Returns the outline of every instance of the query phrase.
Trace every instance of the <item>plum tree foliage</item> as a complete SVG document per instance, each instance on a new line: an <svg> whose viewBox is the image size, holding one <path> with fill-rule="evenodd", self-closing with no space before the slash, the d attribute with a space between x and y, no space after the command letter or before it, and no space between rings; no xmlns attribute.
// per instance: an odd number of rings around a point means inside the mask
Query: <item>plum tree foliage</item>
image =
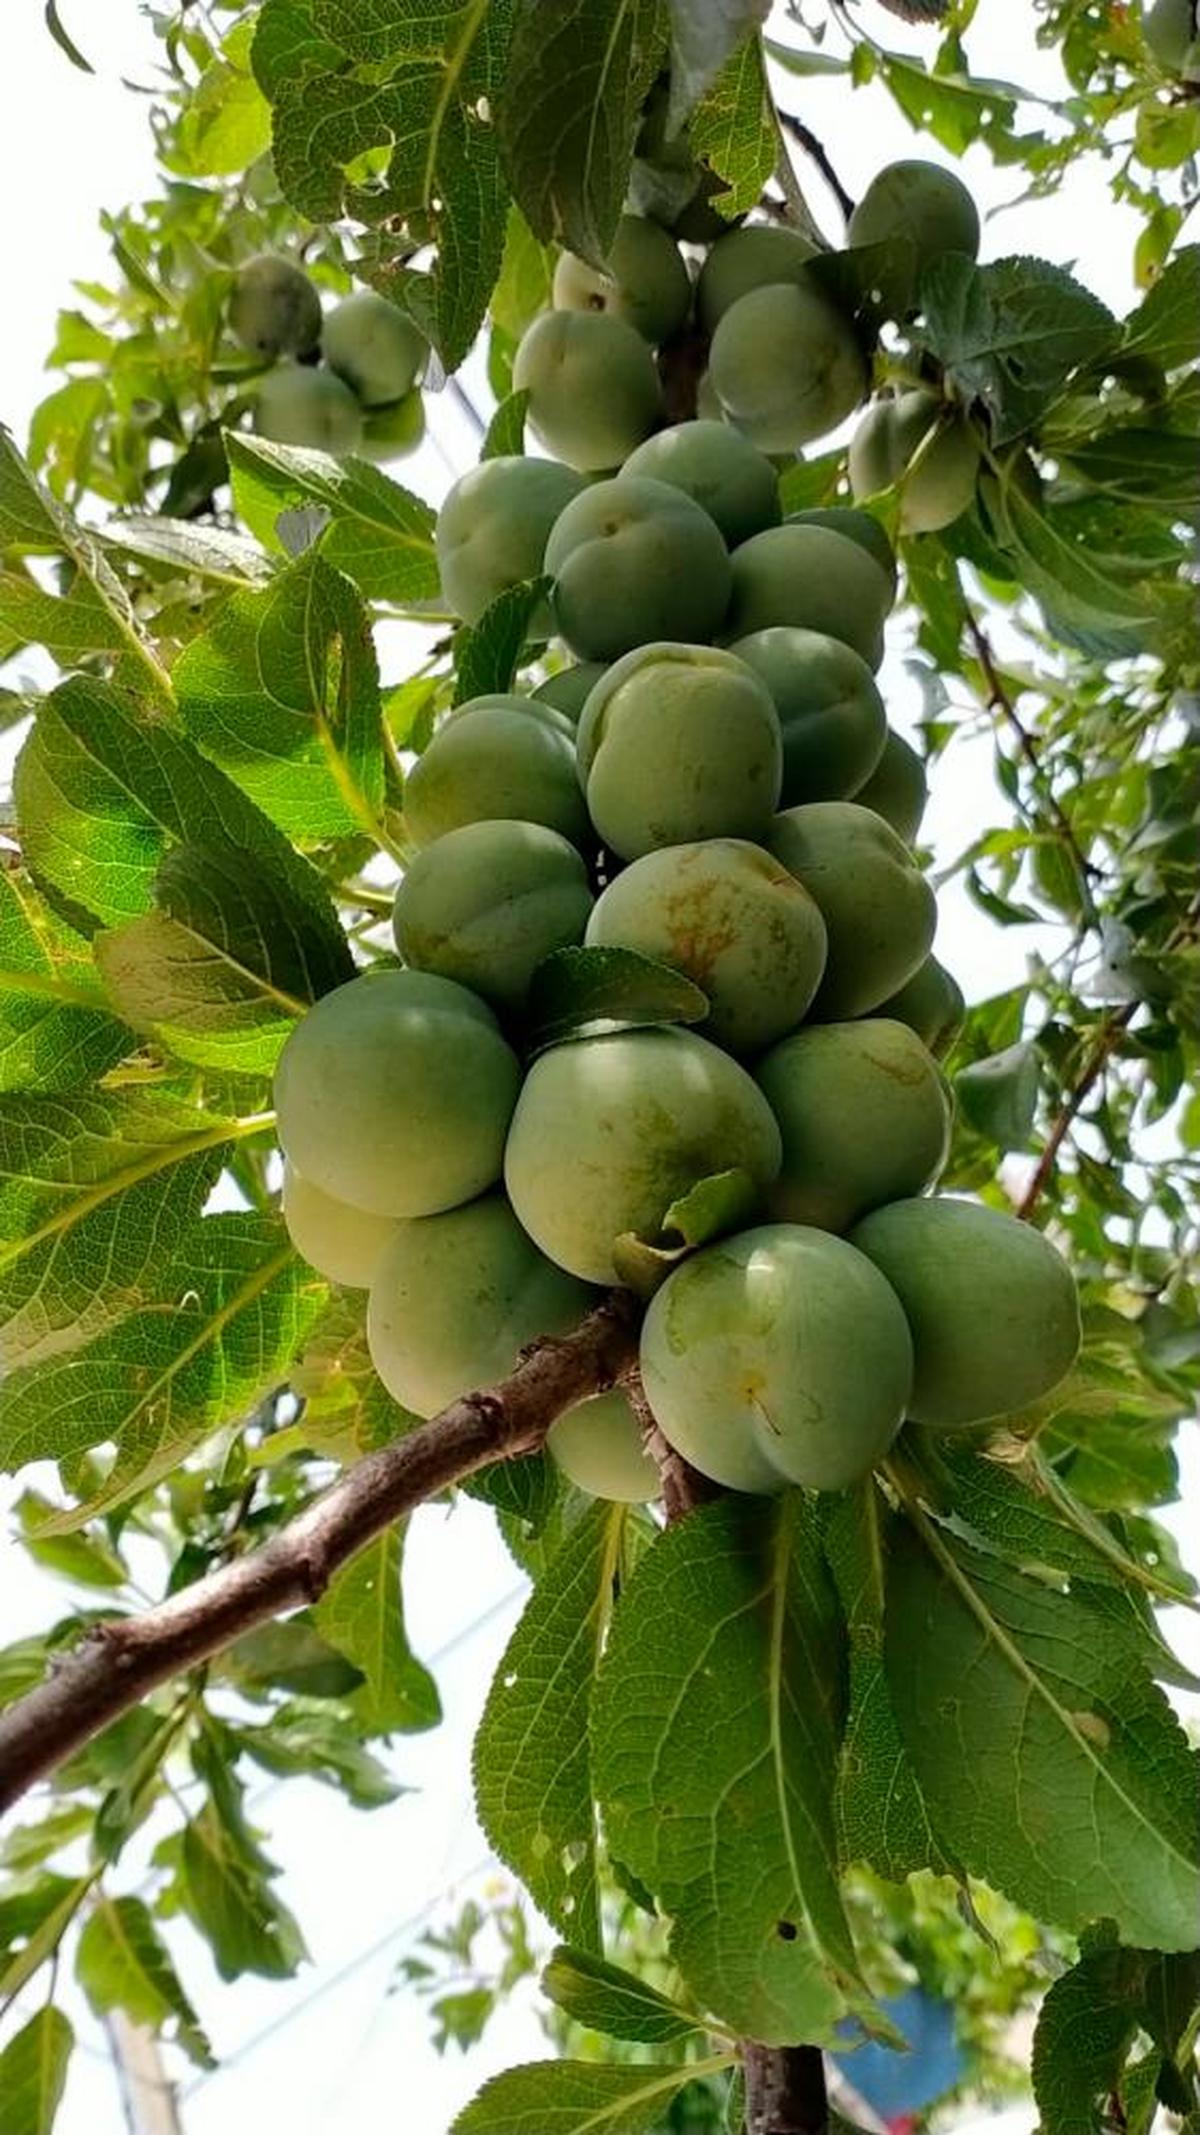
<svg viewBox="0 0 1200 2135"><path fill-rule="evenodd" d="M0 1462L18 1481L13 1538L71 1606L0 1653L0 1805L44 1779L0 1853L0 2122L48 2135L72 2049L60 1978L211 2065L176 1916L204 1937L223 1976L290 1977L305 1947L242 1803L251 1766L318 1778L367 1811L394 1799L391 1736L437 1723L437 1689L403 1631L402 1515L461 1487L490 1506L532 1589L481 1721L472 1776L487 1839L562 1942L543 1974L561 2057L496 2077L455 2121L456 2135L831 2127L821 2051L887 2029L894 1994L914 1976L945 1998L985 2085L1010 2010L1043 1996L1030 2072L1043 2135L1149 2135L1159 2106L1194 2119L1200 1922L1195 1753L1161 1686L1183 1681L1154 1611L1196 1596L1160 1516L1178 1487L1173 1437L1200 1390L1195 1069L1200 1052L1200 637L1194 600L1200 257L1185 228L1200 121L1191 0L1041 0L1025 28L1059 67L1061 96L972 71L974 0L892 0L886 42L851 8L765 11L748 0L540 0L359 10L307 0L159 7L158 197L107 216L114 265L63 310L26 453L0 432L0 713L19 753L0 837ZM1135 293L1120 317L1036 244L1038 204L1084 163L1123 207ZM475 1963L477 1903L411 1972L445 2036L469 2042L542 1947L517 1900L489 1914L509 1956L464 2002L438 1967ZM478 460L434 503L381 467L417 447L446 384L491 401ZM1020 983L961 967L934 930L950 880L997 929L1035 929ZM886 98L912 123L915 151L849 198L819 98L858 130ZM1030 251L1008 256L954 167L988 151L1025 202ZM996 770L990 821L956 826L955 766L985 736ZM397 619L421 638L410 673L397 672Z"/></svg>

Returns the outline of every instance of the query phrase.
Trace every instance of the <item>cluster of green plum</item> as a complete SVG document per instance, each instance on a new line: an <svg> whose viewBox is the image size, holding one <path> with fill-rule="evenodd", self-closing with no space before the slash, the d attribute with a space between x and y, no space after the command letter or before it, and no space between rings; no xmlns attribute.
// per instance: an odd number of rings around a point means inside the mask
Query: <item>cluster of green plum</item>
<svg viewBox="0 0 1200 2135"><path fill-rule="evenodd" d="M530 692L476 697L447 714L405 782L405 826L415 852L394 896L394 937L402 968L372 969L319 1001L287 1041L275 1080L286 1220L299 1251L331 1279L368 1287L367 1338L378 1374L398 1401L420 1416L504 1375L536 1336L564 1332L635 1265L638 1244L673 1245L672 1212L702 1182L730 1173L753 1227L707 1245L674 1265L648 1307L641 1344L642 1383L663 1435L703 1473L736 1489L839 1488L870 1471L906 1419L950 1431L1026 1406L1068 1370L1079 1338L1074 1283L1049 1243L1013 1218L963 1200L927 1197L945 1161L952 1107L939 1059L959 1021L962 996L931 954L937 907L910 847L925 799L921 761L889 727L875 676L895 587L895 558L879 522L853 505L782 518L776 473L751 440L730 424L697 418L643 440L617 476L593 482L554 461L497 457L463 478L446 498L435 534L447 604L470 619L506 584L545 570L551 589L532 631L575 656ZM691 979L710 1005L701 1025L596 1026L539 1051L526 1009L534 973L553 952L577 945L637 952ZM573 1480L600 1495L645 1499L659 1487L630 1405L620 1391L584 1404L553 1426L549 1449Z"/></svg>
<svg viewBox="0 0 1200 2135"><path fill-rule="evenodd" d="M385 460L415 448L424 433L423 405L417 383L429 350L417 327L386 299L370 290L356 291L324 315L317 288L304 271L283 257L265 254L246 261L235 276L228 309L229 327L242 346L273 367L257 382L252 420L257 433L276 442L322 450L335 456L361 451Z"/></svg>

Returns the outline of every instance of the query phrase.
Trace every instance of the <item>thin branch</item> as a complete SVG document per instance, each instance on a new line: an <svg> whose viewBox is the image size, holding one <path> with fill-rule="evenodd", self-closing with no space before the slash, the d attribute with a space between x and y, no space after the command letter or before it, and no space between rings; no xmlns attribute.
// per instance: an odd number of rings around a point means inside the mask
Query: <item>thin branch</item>
<svg viewBox="0 0 1200 2135"><path fill-rule="evenodd" d="M818 168L835 197L844 218L848 223L854 211L856 203L840 179L822 142L799 117L779 109L777 116L781 129L801 146Z"/></svg>
<svg viewBox="0 0 1200 2135"><path fill-rule="evenodd" d="M1135 1000L1108 1016L1099 1027L1094 1041L1054 1121L1033 1175L1016 1211L1020 1220L1028 1220L1033 1214L1052 1173L1059 1151L1089 1094L1103 1075L1110 1057L1140 1004Z"/></svg>
<svg viewBox="0 0 1200 2135"><path fill-rule="evenodd" d="M657 1424L645 1394L639 1371L635 1369L625 1381L625 1391L641 1427L644 1447L658 1467L662 1488L663 1504L667 1525L675 1524L698 1506L722 1494L721 1487L699 1473L668 1442Z"/></svg>
<svg viewBox="0 0 1200 2135"><path fill-rule="evenodd" d="M822 2050L812 2046L773 2048L746 2041L742 2047L746 2088L745 2135L823 2135L830 2120Z"/></svg>
<svg viewBox="0 0 1200 2135"><path fill-rule="evenodd" d="M636 1355L636 1306L629 1296L615 1292L568 1337L536 1345L504 1382L484 1392L468 1394L394 1444L366 1457L269 1542L142 1614L96 1625L45 1681L0 1715L0 1811L12 1805L30 1786L155 1688L222 1649L258 1623L318 1598L335 1572L372 1538L421 1503L498 1459L514 1458L537 1449L560 1412L625 1377Z"/></svg>

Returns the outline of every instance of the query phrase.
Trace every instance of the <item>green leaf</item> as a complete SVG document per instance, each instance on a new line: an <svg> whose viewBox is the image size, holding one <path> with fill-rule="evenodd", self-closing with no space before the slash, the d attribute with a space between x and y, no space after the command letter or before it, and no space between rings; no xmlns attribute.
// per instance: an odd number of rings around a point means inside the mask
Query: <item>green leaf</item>
<svg viewBox="0 0 1200 2135"><path fill-rule="evenodd" d="M839 1751L835 1802L840 1852L846 1864L863 1861L890 1881L903 1882L908 1875L930 1868L942 1873L948 1865L935 1836L917 1778L899 1734L884 1671L884 1537L888 1514L873 1480L829 1499L825 1508L824 1549L844 1611L850 1647L849 1710Z"/></svg>
<svg viewBox="0 0 1200 2135"><path fill-rule="evenodd" d="M1014 482L1006 490L1003 501L1005 546L1014 561L1014 575L1041 603L1052 628L1100 656L1124 657L1144 647L1152 629L1153 607L1143 591L1119 580L1104 557L1088 546L1083 531L1029 500Z"/></svg>
<svg viewBox="0 0 1200 2135"><path fill-rule="evenodd" d="M527 1013L531 1046L541 1049L596 1027L624 1028L667 1022L700 1023L708 1013L708 999L692 981L656 960L625 948L589 947L557 950L537 967L531 984Z"/></svg>
<svg viewBox="0 0 1200 2135"><path fill-rule="evenodd" d="M1139 2030L1152 2037L1161 2057L1172 2063L1200 1995L1200 1957L1165 1957L1153 1951L1125 1948L1098 1936L1089 1938L1077 1964L1051 1985L1040 2010L1033 2046L1032 2076L1042 2135L1101 2135L1111 2124L1110 2101L1120 2090L1129 2054Z"/></svg>
<svg viewBox="0 0 1200 2135"><path fill-rule="evenodd" d="M453 2124L449 2135L651 2135L665 2125L663 2115L672 2098L691 2082L731 2067L733 2056L724 2054L702 2062L631 2067L564 2061L525 2064L490 2080Z"/></svg>
<svg viewBox="0 0 1200 2135"><path fill-rule="evenodd" d="M17 1994L55 1952L64 1933L93 1885L94 1877L91 1873L72 1880L52 1873L38 1877L32 1885L6 1899L0 1899L0 1995L6 1999Z"/></svg>
<svg viewBox="0 0 1200 2135"><path fill-rule="evenodd" d="M74 67L86 74L94 74L95 70L70 37L62 22L56 0L46 0L44 13L47 27L54 40Z"/></svg>
<svg viewBox="0 0 1200 2135"><path fill-rule="evenodd" d="M27 879L15 871L0 871L0 1092L15 1090L65 1091L92 1083L114 1066L133 1045L132 1033L112 1015L99 992L86 942L53 916Z"/></svg>
<svg viewBox="0 0 1200 2135"><path fill-rule="evenodd" d="M257 84L249 75L221 61L216 61L206 68L183 105L177 133L177 154L189 177L231 177L244 171L271 146L271 112Z"/></svg>
<svg viewBox="0 0 1200 2135"><path fill-rule="evenodd" d="M299 1265L275 1219L230 1213L207 1218L193 1228L174 1271L171 1310L158 1305L137 1312L78 1352L9 1375L0 1389L0 1464L13 1469L39 1457L66 1461L91 1447L111 1442L118 1448L115 1462L84 1504L47 1521L41 1532L62 1532L146 1488L173 1468L217 1427L242 1415L262 1392L281 1378L324 1301L324 1287Z"/></svg>
<svg viewBox="0 0 1200 2135"><path fill-rule="evenodd" d="M671 20L670 89L668 126L675 133L729 64L737 61L749 40L762 77L757 37L770 12L770 0L668 0Z"/></svg>
<svg viewBox="0 0 1200 2135"><path fill-rule="evenodd" d="M408 610L439 601L440 584L433 544L434 511L368 462L351 457L341 462L322 454L230 432L226 440L236 509L257 539L276 554L286 553L276 527L283 511L311 504L328 511L329 523L321 537L320 552L325 562L352 579L367 599L384 601Z"/></svg>
<svg viewBox="0 0 1200 2135"><path fill-rule="evenodd" d="M951 76L930 67L908 61L893 53L882 60L881 73L898 106L915 127L927 130L954 156L959 158L970 145L981 137L994 147L1011 143L1018 95L1004 83L959 73ZM895 12L904 12L901 0L890 0Z"/></svg>
<svg viewBox="0 0 1200 2135"><path fill-rule="evenodd" d="M620 1596L593 1706L593 1761L597 1794L611 1851L651 1889L672 1922L672 1953L694 1994L724 2022L765 2044L822 2043L860 1993L857 1959L839 1894L833 1796L845 1694L844 1634L807 1501L797 1491L769 1501L733 1496L698 1510L658 1539Z"/></svg>
<svg viewBox="0 0 1200 2135"><path fill-rule="evenodd" d="M599 1948L594 1816L587 1724L601 1645L608 1619L627 1518L627 1507L597 1503L569 1535L538 1582L499 1664L475 1741L474 1770L477 1814L492 1847L523 1881L546 1919L586 1949Z"/></svg>
<svg viewBox="0 0 1200 2135"><path fill-rule="evenodd" d="M404 1626L401 1579L403 1526L391 1528L367 1546L336 1574L314 1612L314 1622L320 1634L364 1674L364 1687L352 1695L352 1708L368 1732L418 1731L437 1725L442 1712L434 1679L410 1650Z"/></svg>
<svg viewBox="0 0 1200 2135"><path fill-rule="evenodd" d="M964 1067L953 1080L955 1099L972 1127L1004 1150L1027 1149L1035 1117L1040 1086L1040 1060L1036 1047L1025 1041Z"/></svg>
<svg viewBox="0 0 1200 2135"><path fill-rule="evenodd" d="M214 1795L184 1828L179 1852L181 1897L193 1922L209 1943L220 1977L231 1981L248 1972L272 1979L292 1977L307 1952L295 1919L270 1888L270 1868L240 1822L232 1818Z"/></svg>
<svg viewBox="0 0 1200 2135"><path fill-rule="evenodd" d="M211 2049L146 1905L136 1896L113 1898L100 1890L84 1924L76 1951L76 1975L94 2011L101 2017L114 2008L122 2009L134 2023L168 2033L199 2067L215 2067Z"/></svg>
<svg viewBox="0 0 1200 2135"><path fill-rule="evenodd" d="M509 692L525 651L532 624L543 607L553 580L541 576L507 587L493 599L475 626L462 626L454 637L456 676L454 703L460 705L481 694Z"/></svg>
<svg viewBox="0 0 1200 2135"><path fill-rule="evenodd" d="M1200 244L1185 247L1170 259L1137 309L1125 322L1123 354L1147 357L1168 371L1193 362L1196 354L1196 320L1200 307Z"/></svg>
<svg viewBox="0 0 1200 2135"><path fill-rule="evenodd" d="M184 649L173 674L183 723L192 740L294 841L306 845L362 831L379 844L384 782L378 669L367 612L356 586L311 550L261 590L236 592L226 601L203 636Z"/></svg>
<svg viewBox="0 0 1200 2135"><path fill-rule="evenodd" d="M481 461L495 457L520 456L524 451L525 428L530 395L527 388L511 393L500 402L488 426L479 454Z"/></svg>
<svg viewBox="0 0 1200 2135"><path fill-rule="evenodd" d="M627 189L642 106L665 56L666 25L660 0L515 0L512 42L497 115L501 141L513 192L533 234L545 242L556 242L601 266L612 244Z"/></svg>
<svg viewBox="0 0 1200 2135"><path fill-rule="evenodd" d="M722 213L730 217L746 213L757 204L774 169L779 147L770 116L760 40L751 36L723 66L693 114L688 136L693 154L725 183L718 200Z"/></svg>
<svg viewBox="0 0 1200 2135"><path fill-rule="evenodd" d="M556 253L554 247L541 244L534 236L517 206L513 203L508 212L504 250L499 276L490 298L489 311L493 324L514 341L518 341L534 318L551 305L552 285Z"/></svg>
<svg viewBox="0 0 1200 2135"><path fill-rule="evenodd" d="M240 1120L211 1115L149 1089L45 1096L14 1094L0 1098L0 1354L9 1365L29 1364L87 1341L99 1330L160 1295L164 1272L178 1254L238 1138L263 1131L262 1119Z"/></svg>
<svg viewBox="0 0 1200 2135"><path fill-rule="evenodd" d="M1134 1638L1090 1595L1058 1590L939 1532L922 1516L919 1529L900 1522L888 1557L887 1677L900 1729L938 1831L967 1868L1043 1919L1076 1932L1100 1916L1112 1918L1124 1938L1176 1950L1193 1946L1200 1898L1200 1841L1194 1813L1195 1764L1185 1736L1144 1666Z"/></svg>
<svg viewBox="0 0 1200 2135"><path fill-rule="evenodd" d="M266 1725L240 1728L235 1733L239 1747L263 1768L277 1777L306 1776L326 1782L341 1792L357 1807L368 1809L388 1804L407 1792L357 1738L355 1721L335 1711L304 1706L282 1707Z"/></svg>
<svg viewBox="0 0 1200 2135"><path fill-rule="evenodd" d="M1104 430L1077 443L1054 441L1055 459L1089 483L1115 496L1188 510L1194 508L1200 484L1197 468L1197 442L1194 436L1128 424Z"/></svg>
<svg viewBox="0 0 1200 2135"><path fill-rule="evenodd" d="M91 1830L94 1812L90 1806L83 1804L67 1804L52 1809L38 1823L11 1828L0 1847L0 1863L18 1873L41 1864L73 1840Z"/></svg>
<svg viewBox="0 0 1200 2135"><path fill-rule="evenodd" d="M761 1191L751 1175L738 1166L701 1179L666 1209L658 1240L643 1239L631 1232L620 1234L613 1244L613 1263L622 1281L639 1295L650 1297L677 1263L700 1245L751 1223L761 1204Z"/></svg>
<svg viewBox="0 0 1200 2135"><path fill-rule="evenodd" d="M4 2135L50 2135L62 2096L75 2035L67 2018L57 2007L45 2005L12 2037L0 2055L0 2096L4 2111Z"/></svg>
<svg viewBox="0 0 1200 2135"><path fill-rule="evenodd" d="M546 1995L574 2021L605 2036L638 2041L647 2045L668 2045L704 2029L702 2021L680 2009L664 1995L631 1974L586 1951L559 1944L541 1974L541 1985Z"/></svg>
<svg viewBox="0 0 1200 2135"><path fill-rule="evenodd" d="M112 520L104 530L105 547L149 566L152 574L198 578L211 585L233 588L270 581L274 567L255 542L222 528L191 523L180 518L131 513Z"/></svg>
<svg viewBox="0 0 1200 2135"><path fill-rule="evenodd" d="M128 1568L100 1531L89 1534L78 1533L44 1540L37 1539L37 1531L47 1515L55 1510L50 1502L31 1490L20 1497L16 1510L23 1536L23 1546L31 1560L71 1583L110 1592L126 1585L131 1577Z"/></svg>
<svg viewBox="0 0 1200 2135"><path fill-rule="evenodd" d="M924 340L945 367L963 399L982 398L989 412L994 445L1009 443L1031 428L1061 394L1073 372L1104 357L1118 342L1121 330L1104 305L1060 267L1041 260L1015 256L978 268L962 254L949 254L932 264L921 280L921 303L925 315Z"/></svg>

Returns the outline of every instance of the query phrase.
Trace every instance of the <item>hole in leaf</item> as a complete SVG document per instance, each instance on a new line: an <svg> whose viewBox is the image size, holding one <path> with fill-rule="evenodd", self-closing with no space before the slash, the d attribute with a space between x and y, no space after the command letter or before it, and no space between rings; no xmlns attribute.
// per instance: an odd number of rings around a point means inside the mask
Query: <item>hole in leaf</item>
<svg viewBox="0 0 1200 2135"><path fill-rule="evenodd" d="M789 1943L795 1941L798 1935L798 1930L795 1924L787 1920L782 1920L778 1922L776 1931L779 1939Z"/></svg>

